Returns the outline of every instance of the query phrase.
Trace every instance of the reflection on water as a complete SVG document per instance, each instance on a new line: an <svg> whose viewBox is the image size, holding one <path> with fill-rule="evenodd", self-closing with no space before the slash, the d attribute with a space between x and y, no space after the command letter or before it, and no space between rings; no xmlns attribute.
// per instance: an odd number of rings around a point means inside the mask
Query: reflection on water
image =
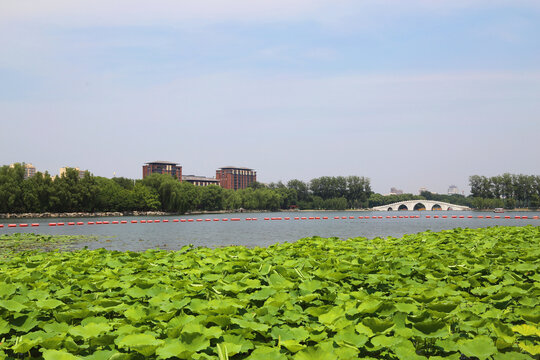
<svg viewBox="0 0 540 360"><path fill-rule="evenodd" d="M458 211L438 212L408 211L398 212L299 212L223 214L163 217L146 217L51 219L0 220L5 227L0 229L0 234L18 232L30 232L48 234L97 235L100 241L81 243L80 247L87 246L91 249L100 248L123 251L127 250L138 251L153 248L176 250L187 244L198 246L217 247L230 245L259 246L266 246L277 243L292 242L304 237L313 236L347 238L360 236L370 238L391 236L395 237L427 230L437 231L461 227L475 228L502 225L511 226L540 225L540 220L531 218L540 215L540 212L516 212L500 214ZM68 222L101 221L109 221L106 225L67 226ZM39 223L40 227L8 228L7 223ZM49 227L48 222L61 222L67 225L59 227ZM159 219L160 223L140 223L140 220ZM173 219L196 219L192 222L173 222ZM262 220L266 218L279 218L290 217L290 220ZM112 221L126 220L128 224L112 224ZM225 218L240 218L241 221L222 221ZM515 219L514 216L528 216L530 219ZM478 219L478 216L491 216L491 219ZM195 221L208 218L220 221ZM401 218L385 218L389 216L408 216ZM246 221L245 218L257 218L257 221ZM130 224L131 220L138 220L138 224ZM295 217L306 218L305 220L294 220ZM410 218L411 214L421 218ZM502 219L494 219L498 214ZM504 215L512 217L504 220ZM374 220L372 216L382 217ZM432 218L436 214L440 218ZM360 216L369 218L359 219ZM467 216L474 216L470 220ZM308 219L317 217L321 219Z"/></svg>

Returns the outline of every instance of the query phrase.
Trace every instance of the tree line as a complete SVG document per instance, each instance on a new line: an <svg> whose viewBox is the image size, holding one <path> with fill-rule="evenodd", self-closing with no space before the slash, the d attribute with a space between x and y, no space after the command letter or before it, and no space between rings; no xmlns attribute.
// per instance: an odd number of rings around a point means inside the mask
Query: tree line
<svg viewBox="0 0 540 360"><path fill-rule="evenodd" d="M47 173L38 172L32 177L24 180L24 166L16 163L13 167L7 166L0 167L0 213L86 212L117 211L123 212L159 210L169 212L183 213L197 211L211 211L244 209L250 210L309 209L326 209L341 210L351 208L363 208L369 206L369 197L372 193L369 178L355 176L343 177L322 177L314 179L307 183L299 180L291 180L286 185L280 182L267 185L252 183L249 188L238 190L225 189L215 185L198 187L186 182L179 182L169 175L153 174L142 180L135 180L119 177L110 179L93 175L87 171L81 178L77 170L69 168L60 176L52 177Z"/></svg>
<svg viewBox="0 0 540 360"><path fill-rule="evenodd" d="M540 176L534 175L513 174L505 173L501 175L490 177L475 175L469 177L469 182L471 189L472 204L476 208L493 208L498 207L511 209L514 208L540 208Z"/></svg>
<svg viewBox="0 0 540 360"><path fill-rule="evenodd" d="M123 212L160 210L168 212L183 213L197 211L244 210L314 209L338 210L367 208L414 199L436 200L481 209L500 207L511 208L519 207L540 208L540 176L504 174L500 176L488 177L475 175L470 177L471 196L436 194L426 191L417 196L411 194L383 195L372 192L369 178L356 176L319 177L307 182L295 179L285 184L281 182L268 184L254 183L247 188L239 190L224 189L216 185L198 187L186 182L180 182L168 175L153 174L140 181L119 177L110 179L93 175L87 171L81 178L77 170L68 168L62 176L51 177L46 171L24 180L24 167L20 164L0 167L0 213L86 212L119 211Z"/></svg>

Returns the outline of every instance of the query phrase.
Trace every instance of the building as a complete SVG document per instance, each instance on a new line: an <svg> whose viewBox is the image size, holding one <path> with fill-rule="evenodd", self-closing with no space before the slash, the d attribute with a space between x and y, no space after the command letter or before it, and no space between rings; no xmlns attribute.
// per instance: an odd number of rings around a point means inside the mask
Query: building
<svg viewBox="0 0 540 360"><path fill-rule="evenodd" d="M223 188L236 190L241 189L247 188L250 184L256 181L256 173L253 169L240 167L226 166L228 167L223 167L216 170L216 178L220 183Z"/></svg>
<svg viewBox="0 0 540 360"><path fill-rule="evenodd" d="M168 174L180 181L182 181L182 166L180 166L176 163L169 162L165 161L155 161L146 163L144 164L142 169L143 171L143 180L147 176L151 174L157 173L162 174Z"/></svg>
<svg viewBox="0 0 540 360"><path fill-rule="evenodd" d="M448 189L448 195L460 194L460 192L458 187L454 185L450 185Z"/></svg>
<svg viewBox="0 0 540 360"><path fill-rule="evenodd" d="M220 185L220 181L214 178L205 177L201 176L189 175L183 175L182 177L182 181L191 183L196 186L204 186L215 185L219 186Z"/></svg>
<svg viewBox="0 0 540 360"><path fill-rule="evenodd" d="M36 172L36 168L31 164L27 163L22 163L21 165L24 169L24 178L25 180L34 176L35 176ZM10 168L14 168L15 167L15 163L11 164L10 163Z"/></svg>
<svg viewBox="0 0 540 360"><path fill-rule="evenodd" d="M24 164L25 173L24 178L25 179L31 178L31 177L35 176L36 172L36 168L31 164Z"/></svg>
<svg viewBox="0 0 540 360"><path fill-rule="evenodd" d="M86 170L81 170L77 167L64 167L59 169L59 177L65 176L67 168L71 168L77 171L78 171L78 175L79 179L83 179L86 172Z"/></svg>
<svg viewBox="0 0 540 360"><path fill-rule="evenodd" d="M396 187L392 187L390 190L390 195L401 195L403 194L403 190L395 188Z"/></svg>

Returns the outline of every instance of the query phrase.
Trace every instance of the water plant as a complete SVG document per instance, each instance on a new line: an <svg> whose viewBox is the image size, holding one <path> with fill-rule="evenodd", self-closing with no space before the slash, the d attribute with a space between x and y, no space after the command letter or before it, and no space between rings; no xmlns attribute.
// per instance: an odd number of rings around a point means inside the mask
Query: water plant
<svg viewBox="0 0 540 360"><path fill-rule="evenodd" d="M277 359L310 360L325 359L482 359L505 360L536 359L540 353L540 273L540 227L525 226L476 229L456 229L435 233L429 231L400 238L348 239L310 237L292 243L278 244L264 248L227 247L214 249L185 247L178 251L149 250L144 252L120 252L103 250L64 252L19 252L0 262L0 358L89 359Z"/></svg>
<svg viewBox="0 0 540 360"><path fill-rule="evenodd" d="M12 234L4 234L0 235L0 255L5 255L13 252L17 252L33 250L51 251L52 250L69 250L73 249L75 244L97 240L97 238L93 236L79 235L52 235L28 233L14 233Z"/></svg>

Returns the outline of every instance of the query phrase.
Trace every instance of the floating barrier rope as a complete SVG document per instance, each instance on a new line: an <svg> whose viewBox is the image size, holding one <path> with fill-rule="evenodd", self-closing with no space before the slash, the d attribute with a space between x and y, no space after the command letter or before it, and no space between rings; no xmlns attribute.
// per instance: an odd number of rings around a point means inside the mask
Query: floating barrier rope
<svg viewBox="0 0 540 360"><path fill-rule="evenodd" d="M112 225L133 224L172 223L199 222L222 222L257 221L259 218L220 218L203 218L182 218L180 219L159 219L133 220L129 221L125 220L100 221L76 222L67 222L67 224L63 222L37 223L18 223L0 224L0 228L13 228L38 227L42 225L51 227L70 226L97 225ZM320 217L264 217L263 221L281 221L332 220L353 220L357 219L364 220L395 219L421 219L421 215L388 215L386 216L334 216L332 219L326 216ZM507 219L538 220L540 216L498 216L482 215L474 216L470 215L466 216L462 215L425 215L424 219L476 219L491 220Z"/></svg>

